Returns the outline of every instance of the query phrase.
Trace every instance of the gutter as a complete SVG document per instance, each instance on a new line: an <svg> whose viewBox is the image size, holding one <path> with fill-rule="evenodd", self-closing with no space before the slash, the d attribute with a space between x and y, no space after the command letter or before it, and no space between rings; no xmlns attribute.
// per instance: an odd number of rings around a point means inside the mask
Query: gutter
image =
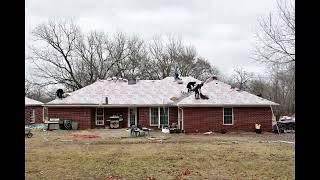
<svg viewBox="0 0 320 180"><path fill-rule="evenodd" d="M273 105L269 104L178 104L178 106L185 107L269 107ZM274 104L276 106L280 104Z"/></svg>
<svg viewBox="0 0 320 180"><path fill-rule="evenodd" d="M45 104L42 106L49 107L156 107L163 106L163 104ZM165 104L166 107L176 107L176 105L169 104Z"/></svg>

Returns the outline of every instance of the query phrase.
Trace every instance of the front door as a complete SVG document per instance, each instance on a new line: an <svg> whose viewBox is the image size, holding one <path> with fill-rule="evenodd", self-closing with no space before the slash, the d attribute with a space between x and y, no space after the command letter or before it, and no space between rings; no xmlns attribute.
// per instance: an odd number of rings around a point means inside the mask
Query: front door
<svg viewBox="0 0 320 180"><path fill-rule="evenodd" d="M128 113L129 111L128 116L128 127L131 127L133 125L137 125L137 108L129 108Z"/></svg>

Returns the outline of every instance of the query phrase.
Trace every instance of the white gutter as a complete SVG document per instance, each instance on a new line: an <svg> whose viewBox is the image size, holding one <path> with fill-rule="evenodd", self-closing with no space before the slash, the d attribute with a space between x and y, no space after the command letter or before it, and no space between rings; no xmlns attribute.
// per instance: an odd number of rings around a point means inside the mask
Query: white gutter
<svg viewBox="0 0 320 180"><path fill-rule="evenodd" d="M178 115L179 113L179 109L181 109L181 116L180 114L181 118L181 121L182 125L181 126L181 130L184 130L184 115L183 108L182 108L178 106ZM180 128L180 122L178 117L178 124Z"/></svg>
<svg viewBox="0 0 320 180"><path fill-rule="evenodd" d="M25 104L25 106L43 106L45 104Z"/></svg>
<svg viewBox="0 0 320 180"><path fill-rule="evenodd" d="M156 107L163 106L163 104L45 104L42 106L51 107ZM167 104L166 103L166 107L174 107L177 105Z"/></svg>
<svg viewBox="0 0 320 180"><path fill-rule="evenodd" d="M268 107L272 105L280 105L278 104L178 104L178 106L185 107L226 107L230 106L235 107Z"/></svg>

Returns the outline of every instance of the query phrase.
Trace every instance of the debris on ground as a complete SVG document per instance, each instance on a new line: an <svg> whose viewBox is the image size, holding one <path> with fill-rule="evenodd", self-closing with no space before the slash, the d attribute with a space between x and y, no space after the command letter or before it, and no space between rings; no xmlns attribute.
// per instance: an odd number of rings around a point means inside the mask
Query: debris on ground
<svg viewBox="0 0 320 180"><path fill-rule="evenodd" d="M118 176L109 176L105 179L108 180L121 180L124 179Z"/></svg>
<svg viewBox="0 0 320 180"><path fill-rule="evenodd" d="M258 141L258 143L280 143L278 142L282 143L295 144L295 142L288 141L284 141L281 140L277 141Z"/></svg>
<svg viewBox="0 0 320 180"><path fill-rule="evenodd" d="M214 132L211 131L203 133L205 135L209 135L213 133Z"/></svg>
<svg viewBox="0 0 320 180"><path fill-rule="evenodd" d="M183 173L183 175L187 175L191 174L192 170L191 170L187 168Z"/></svg>
<svg viewBox="0 0 320 180"><path fill-rule="evenodd" d="M67 139L63 139L65 140L60 140L58 141L65 142L72 142L74 140Z"/></svg>
<svg viewBox="0 0 320 180"><path fill-rule="evenodd" d="M170 137L161 136L159 137L149 137L146 139L151 140L155 140L160 141L168 139Z"/></svg>
<svg viewBox="0 0 320 180"><path fill-rule="evenodd" d="M41 123L39 124L35 124L25 125L25 128L36 129L47 129L48 128L47 124Z"/></svg>
<svg viewBox="0 0 320 180"><path fill-rule="evenodd" d="M72 134L68 136L72 136L74 138L99 138L100 136L89 134Z"/></svg>
<svg viewBox="0 0 320 180"><path fill-rule="evenodd" d="M182 177L185 176L186 176L192 173L192 172L193 171L188 168L185 170L176 177L177 180L182 180L186 179Z"/></svg>
<svg viewBox="0 0 320 180"><path fill-rule="evenodd" d="M157 180L153 177L147 176L145 180Z"/></svg>

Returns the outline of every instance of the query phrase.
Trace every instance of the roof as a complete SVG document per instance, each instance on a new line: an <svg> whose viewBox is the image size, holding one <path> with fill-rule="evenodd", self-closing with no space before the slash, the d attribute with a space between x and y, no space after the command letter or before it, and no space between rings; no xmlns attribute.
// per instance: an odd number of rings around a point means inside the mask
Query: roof
<svg viewBox="0 0 320 180"><path fill-rule="evenodd" d="M161 80L138 80L136 84L129 85L128 82L120 80L100 80L92 84L71 93L71 95L61 99L56 99L46 104L49 105L58 105L62 106L83 105L127 106L156 106L163 105L172 106L202 105L217 105L239 103L242 105L275 105L277 104L246 92L240 92L230 89L230 86L216 80L206 83L202 88L202 93L209 96L210 100L195 100L194 95L192 96L182 98L178 101L172 101L173 97L177 98L182 97L182 91L187 92L186 84L191 81L198 83L202 82L190 76L190 77L180 77L183 83L181 84L174 80L174 77L168 77ZM106 98L108 96L108 105L105 104Z"/></svg>
<svg viewBox="0 0 320 180"><path fill-rule="evenodd" d="M25 97L25 106L30 106L43 105L43 103L39 101L34 100L27 97Z"/></svg>
<svg viewBox="0 0 320 180"><path fill-rule="evenodd" d="M179 102L178 103L179 106L261 106L280 105L278 104L268 100L252 94L245 91L239 91L235 88L231 88L231 86L223 82L216 80L214 80L210 82L205 84L201 89L202 94L203 94L209 97L209 99L208 100L200 99L195 99L194 95L185 98Z"/></svg>

